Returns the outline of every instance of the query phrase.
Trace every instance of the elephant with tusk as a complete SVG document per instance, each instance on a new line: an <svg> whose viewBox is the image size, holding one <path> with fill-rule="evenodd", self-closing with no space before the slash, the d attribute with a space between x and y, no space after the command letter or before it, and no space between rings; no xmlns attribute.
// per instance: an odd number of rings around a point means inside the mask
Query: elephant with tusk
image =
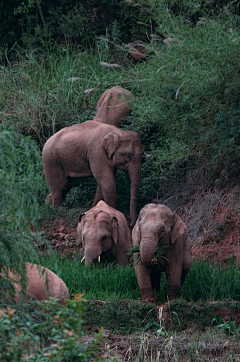
<svg viewBox="0 0 240 362"><path fill-rule="evenodd" d="M159 292L160 286L160 282L161 272L164 271L167 279L167 291L169 299L179 297L181 288L192 262L191 245L187 233L185 224L178 215L165 205L151 203L143 207L140 213L132 232L133 247L139 247L140 260L137 260L137 255L135 255L136 260L135 269L139 286L143 300L154 302L155 298L154 289Z"/></svg>
<svg viewBox="0 0 240 362"><path fill-rule="evenodd" d="M128 257L127 253L131 246L130 231L125 216L119 211L111 207L103 201L99 201L97 205L80 216L78 220L77 232L84 248L84 256L81 261L85 261L86 267L97 259L99 263L101 258L112 258L119 264L126 266L128 262Z"/></svg>

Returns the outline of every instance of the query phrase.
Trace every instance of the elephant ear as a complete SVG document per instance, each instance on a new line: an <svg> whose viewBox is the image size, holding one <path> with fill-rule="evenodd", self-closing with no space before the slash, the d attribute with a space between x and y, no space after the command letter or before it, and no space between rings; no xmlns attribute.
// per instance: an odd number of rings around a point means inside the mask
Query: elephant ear
<svg viewBox="0 0 240 362"><path fill-rule="evenodd" d="M138 219L132 231L132 239L134 247L136 245L140 245L141 235L141 233L138 221Z"/></svg>
<svg viewBox="0 0 240 362"><path fill-rule="evenodd" d="M176 214L175 215L175 220L171 233L171 243L174 244L177 239L182 235L184 234L186 230L186 226L185 224L180 217Z"/></svg>
<svg viewBox="0 0 240 362"><path fill-rule="evenodd" d="M78 224L77 229L78 240L76 242L76 246L79 246L81 243L84 248L84 244L83 240L82 235L83 224L85 216L85 213L83 213L79 216L78 220Z"/></svg>
<svg viewBox="0 0 240 362"><path fill-rule="evenodd" d="M102 145L104 149L105 149L107 153L109 158L113 157L112 156L115 152L116 151L120 144L120 136L114 132L109 132L104 138L102 142Z"/></svg>
<svg viewBox="0 0 240 362"><path fill-rule="evenodd" d="M112 220L112 238L115 244L117 244L118 240L118 221L116 217L113 217Z"/></svg>

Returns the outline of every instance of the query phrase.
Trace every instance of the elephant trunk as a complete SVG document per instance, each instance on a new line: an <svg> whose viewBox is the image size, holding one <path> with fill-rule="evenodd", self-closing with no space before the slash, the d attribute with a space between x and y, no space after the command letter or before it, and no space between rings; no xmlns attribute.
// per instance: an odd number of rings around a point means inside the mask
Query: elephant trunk
<svg viewBox="0 0 240 362"><path fill-rule="evenodd" d="M157 246L157 238L153 237L143 237L140 244L140 252L142 263L147 266L150 265L153 258L154 252Z"/></svg>
<svg viewBox="0 0 240 362"><path fill-rule="evenodd" d="M87 247L89 248L85 248L84 255L85 259L85 266L88 266L92 264L95 259L98 259L102 252L102 251L95 247L93 248Z"/></svg>
<svg viewBox="0 0 240 362"><path fill-rule="evenodd" d="M130 207L131 227L133 227L137 219L137 198L141 175L141 160L142 154L137 158L141 158L140 159L128 168L128 171L131 182L131 190Z"/></svg>

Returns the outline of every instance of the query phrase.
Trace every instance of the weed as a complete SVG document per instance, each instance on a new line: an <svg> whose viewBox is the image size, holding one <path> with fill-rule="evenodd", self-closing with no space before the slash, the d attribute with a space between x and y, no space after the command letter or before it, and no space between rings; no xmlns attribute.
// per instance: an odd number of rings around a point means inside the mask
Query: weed
<svg viewBox="0 0 240 362"><path fill-rule="evenodd" d="M225 334L229 336L232 335L236 336L236 338L240 336L240 328L236 326L236 321L234 321L232 320L232 316L230 316L227 322L225 322L223 321L221 316L218 316L212 320L212 323L220 322L221 323L217 325L217 327L223 330Z"/></svg>
<svg viewBox="0 0 240 362"><path fill-rule="evenodd" d="M75 300L69 301L66 306L60 306L57 301L52 299L42 302L34 301L12 308L1 305L0 328L0 360L8 362L17 362L27 360L32 362L61 361L72 361L79 360L88 362L94 358L94 361L101 361L99 343L103 341L102 335L101 331L90 336L85 337L83 325L83 313L85 309L84 303L82 299L77 296Z"/></svg>

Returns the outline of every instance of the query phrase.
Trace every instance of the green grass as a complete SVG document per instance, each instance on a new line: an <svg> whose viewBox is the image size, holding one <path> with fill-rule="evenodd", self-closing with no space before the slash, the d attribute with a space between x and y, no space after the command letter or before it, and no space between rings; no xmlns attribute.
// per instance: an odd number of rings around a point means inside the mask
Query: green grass
<svg viewBox="0 0 240 362"><path fill-rule="evenodd" d="M18 54L13 62L8 61L9 54L1 51L2 65L0 71L1 90L0 99L0 121L7 129L10 125L18 131L33 136L40 148L52 134L61 128L93 118L98 100L103 91L115 85L121 85L134 93L136 99L131 106L133 110L132 125L127 127L139 132L142 139L144 152L148 155L142 168L142 180L139 195L139 205L142 206L156 196L159 191L159 198L164 197L164 192L175 193L175 185L167 183L167 190L159 190L159 184L170 177L177 182L188 175L194 169L202 169L205 174L204 179L207 186L216 182L221 186L223 182L236 173L239 163L239 81L239 28L236 18L223 12L213 18L205 17L202 26L193 26L168 10L159 2L152 1L154 21L158 24L157 32L178 39L168 46L158 41L150 41L147 46L149 57L147 62L135 64L128 60L125 44L117 45L122 47L123 69L112 69L100 66L100 61L112 62L112 51L107 41L99 40L95 48L83 51L65 46L53 46L44 51L40 49L20 49L15 47L10 51ZM124 188L121 192L128 196L130 184L122 177ZM68 204L74 207L74 199L79 204L80 197L75 192ZM95 88L88 96L84 91L90 88ZM67 80L72 77L81 78L73 82ZM119 208L128 209L125 205L119 204Z"/></svg>
<svg viewBox="0 0 240 362"><path fill-rule="evenodd" d="M65 282L69 288L70 296L73 293L83 293L87 299L99 299L103 300L110 299L114 300L131 298L136 299L141 296L140 295L134 270L132 267L128 266L124 268L118 265L102 265L102 264L95 266L90 269L85 267L84 263L81 263L81 257L77 257L73 259L67 257L61 260L56 254L52 257L48 257L41 260L42 264L58 274Z"/></svg>
<svg viewBox="0 0 240 362"><path fill-rule="evenodd" d="M134 269L132 266L123 267L118 265L106 264L107 265L99 264L90 268L86 268L80 257L60 259L57 254L53 253L52 255L42 259L41 263L59 275L65 282L69 288L70 294L75 293L83 293L87 299L108 300L137 299L141 297ZM216 263L210 263L202 261L194 261L183 286L181 296L188 301L193 301L206 300L210 301L223 300L240 300L240 287L239 283L240 277L240 267L233 263L227 266L223 266ZM160 292L157 296L157 302L162 303L167 301L167 286L165 277L163 274L162 279Z"/></svg>
<svg viewBox="0 0 240 362"><path fill-rule="evenodd" d="M212 263L201 261L194 262L188 276L186 282L183 287L182 292L183 297L189 300L210 300L210 301L231 299L236 300L240 300L240 286L239 282L240 274L240 266L233 262L228 265L223 265L216 263Z"/></svg>

